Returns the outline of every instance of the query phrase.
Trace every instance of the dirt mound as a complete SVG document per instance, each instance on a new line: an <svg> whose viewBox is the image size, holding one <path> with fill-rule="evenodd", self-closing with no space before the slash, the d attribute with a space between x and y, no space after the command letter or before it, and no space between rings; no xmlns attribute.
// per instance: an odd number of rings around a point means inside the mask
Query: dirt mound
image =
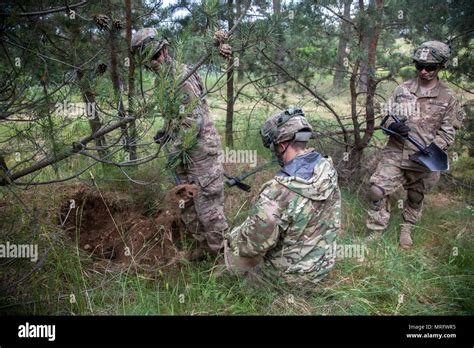
<svg viewBox="0 0 474 348"><path fill-rule="evenodd" d="M74 192L69 200L61 208L61 216L65 229L71 238L78 243L80 248L98 257L128 264L133 261L148 264L164 264L184 253L181 249L185 231L185 227L181 219L181 209L185 206L192 204L192 199L197 190L191 185L181 185L170 190L166 196L157 203L158 210L151 216L144 216L142 207L136 205L132 206L125 195L100 192L93 188L81 187Z"/></svg>

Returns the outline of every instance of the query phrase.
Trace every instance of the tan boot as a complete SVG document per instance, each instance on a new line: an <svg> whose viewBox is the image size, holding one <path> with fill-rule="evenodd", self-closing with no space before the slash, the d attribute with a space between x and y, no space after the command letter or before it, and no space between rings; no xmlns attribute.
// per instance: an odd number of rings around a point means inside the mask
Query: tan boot
<svg viewBox="0 0 474 348"><path fill-rule="evenodd" d="M409 249L413 244L413 242L411 236L411 231L413 224L409 223L403 223L402 225L401 223L400 239L400 243L401 247L405 249Z"/></svg>

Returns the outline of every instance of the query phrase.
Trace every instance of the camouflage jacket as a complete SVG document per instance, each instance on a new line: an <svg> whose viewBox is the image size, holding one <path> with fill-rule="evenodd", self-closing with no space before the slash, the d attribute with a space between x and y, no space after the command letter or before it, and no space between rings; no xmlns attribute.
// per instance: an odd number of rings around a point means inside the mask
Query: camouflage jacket
<svg viewBox="0 0 474 348"><path fill-rule="evenodd" d="M407 118L406 124L412 129L409 134L422 144L428 146L433 142L445 151L454 141L456 129L460 128L463 117L463 113L455 96L453 91L439 81L437 85L423 96L417 79L407 81L396 87L389 100L388 109L399 116L399 118ZM390 158L392 162L402 168L419 171L428 171L426 168L409 159L410 155L419 151L414 145L407 141L402 141L391 135L382 156ZM386 128L390 123L395 122L390 117L385 124Z"/></svg>
<svg viewBox="0 0 474 348"><path fill-rule="evenodd" d="M181 107L179 119L168 119L168 124L165 124L165 128L174 130L171 135L172 140L170 152L171 156L178 152L183 142L180 132L192 132L191 137L195 142L188 154L191 160L191 165L186 167L182 166L177 168L179 173L187 175L190 182L199 182L201 187L205 187L216 180L223 181L223 166L219 160L219 156L221 152L221 143L219 134L214 126L206 100L202 96L204 91L204 87L200 77L195 71L184 83L178 92L175 92L180 99ZM176 83L186 76L190 70L188 66L170 59L168 63L174 77L174 83Z"/></svg>
<svg viewBox="0 0 474 348"><path fill-rule="evenodd" d="M264 263L262 270L267 274L280 278L288 283L299 283L305 281L317 282L335 264L336 237L340 228L340 218L341 200L337 180L337 174L330 158L325 158L311 149L303 155L297 157L291 161L271 180L263 185L258 199L251 214L242 225L232 230L228 237L233 260L237 265L240 259L263 259Z"/></svg>
<svg viewBox="0 0 474 348"><path fill-rule="evenodd" d="M209 156L218 156L221 148L220 137L211 118L210 112L206 101L202 96L204 91L204 87L200 76L195 72L186 80L178 92L173 92L181 99L181 103L179 123L173 127L169 124L164 125L168 129L174 129L176 133L182 130L194 132L197 143L190 155L194 162ZM176 83L186 76L191 71L187 65L179 63L170 58L167 64L172 70L172 75L177 76L173 79ZM173 142L173 148L178 147L182 141L177 134L172 134ZM175 122L175 120L169 120L168 123Z"/></svg>

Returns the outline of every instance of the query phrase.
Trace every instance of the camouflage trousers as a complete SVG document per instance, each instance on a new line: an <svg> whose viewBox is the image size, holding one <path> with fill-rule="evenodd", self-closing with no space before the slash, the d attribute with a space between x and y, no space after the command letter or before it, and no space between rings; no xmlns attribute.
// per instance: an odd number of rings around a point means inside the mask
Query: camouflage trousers
<svg viewBox="0 0 474 348"><path fill-rule="evenodd" d="M222 164L218 161L218 156L207 156L203 157L192 158L193 163L191 168L186 169L182 166L177 167L176 172L179 177L182 184L192 184L196 186L198 192L193 196L194 203L182 209L182 219L194 239L198 242L200 247L210 252L217 253L222 249L224 232L228 227L224 213L224 180Z"/></svg>
<svg viewBox="0 0 474 348"><path fill-rule="evenodd" d="M401 186L408 192L412 191L422 197L432 189L436 185L439 180L440 176L439 172L423 172L410 170L401 168L388 158L383 158L378 165L376 171L370 179L370 183L377 186L383 190L384 196L381 203L377 207L371 206L368 211L367 228L371 230L383 230L387 227L390 217L390 205L388 197L396 191ZM405 222L415 224L421 217L423 206L423 200L418 204L413 204L410 200L410 193L403 205L403 218Z"/></svg>
<svg viewBox="0 0 474 348"><path fill-rule="evenodd" d="M270 261L261 256L251 257L242 257L234 254L229 246L229 242L224 240L224 259L227 271L234 274L246 277L252 283L256 285L267 284L297 286L308 286L318 284L327 274L332 268L336 261L336 243L334 240L331 244L327 245L327 249L331 251L328 256L321 257L316 264L313 272L309 272L287 273L278 268Z"/></svg>

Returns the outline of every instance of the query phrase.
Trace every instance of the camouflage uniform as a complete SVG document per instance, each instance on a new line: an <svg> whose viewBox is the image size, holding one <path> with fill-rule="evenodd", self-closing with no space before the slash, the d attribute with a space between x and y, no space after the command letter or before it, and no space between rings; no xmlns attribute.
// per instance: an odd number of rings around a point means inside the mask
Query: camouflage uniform
<svg viewBox="0 0 474 348"><path fill-rule="evenodd" d="M182 129L188 129L193 125L197 125L196 144L189 153L192 165L186 169L182 164L175 169L182 184L187 183L195 184L199 189L194 198L194 206L185 207L182 212L183 219L188 229L195 239L200 242L202 247L210 251L217 252L222 248L224 230L228 228L224 213L224 195L223 166L219 159L221 152L221 144L219 135L212 121L206 100L200 98L204 90L201 78L195 73L182 85L183 97L183 106L192 105L192 111L183 118L181 123ZM181 139L177 138L172 143L171 155L177 152L181 143ZM186 65L180 65L179 73L183 78L190 71Z"/></svg>
<svg viewBox="0 0 474 348"><path fill-rule="evenodd" d="M390 136L387 145L382 151L382 159L370 180L371 184L380 188L383 192L384 197L378 206L371 206L368 212L367 227L374 231L380 231L386 229L390 216L390 209L387 197L397 190L402 185L407 192L408 197L404 204L403 218L406 223L415 224L421 217L424 195L434 187L440 178L440 172L431 172L423 166L409 159L409 156L419 151L414 145L407 141L403 141L394 136ZM418 79L410 80L395 88L390 98L389 105L396 105L401 110L408 110L405 124L411 129L409 134L423 145L428 146L433 142L445 151L454 141L456 129L460 127L463 115L453 91L438 80L438 84L426 94L422 94ZM414 53L419 59L419 52L423 53L423 46ZM420 202L414 203L410 197L419 197ZM387 128L394 120L390 117L385 125ZM425 60L431 63L430 56L425 54ZM433 42L428 42L428 47Z"/></svg>
<svg viewBox="0 0 474 348"><path fill-rule="evenodd" d="M203 84L198 74L194 72L183 84L178 94L173 92L173 96L179 96L185 114L181 115L177 124L177 119L169 119L165 127L167 134L171 139L170 159L178 152L182 141L179 136L179 131L194 132L196 144L188 153L190 160L190 165L178 165L176 172L182 184L194 184L199 189L194 197L194 205L186 206L182 211L182 218L189 231L200 244L200 248L216 253L223 248L223 233L228 227L224 214L224 199L223 168L219 158L221 151L220 137L212 122L206 100L200 97L204 90ZM134 36L131 43L132 51L147 68L153 69L150 62L168 43L166 39L162 38L157 30L153 28L146 28L138 31ZM172 81L179 81L186 76L190 70L186 65L177 63L169 57L157 68L159 77L173 79ZM164 84L168 88L174 84Z"/></svg>
<svg viewBox="0 0 474 348"><path fill-rule="evenodd" d="M228 236L229 247L226 251L226 262L229 268L240 273L247 271L265 276L274 280L279 279L289 284L316 283L334 266L336 254L336 237L340 228L341 197L337 182L337 174L330 158L326 158L308 148L303 154L286 163L273 179L263 185L258 198L249 217L238 227L232 230Z"/></svg>

